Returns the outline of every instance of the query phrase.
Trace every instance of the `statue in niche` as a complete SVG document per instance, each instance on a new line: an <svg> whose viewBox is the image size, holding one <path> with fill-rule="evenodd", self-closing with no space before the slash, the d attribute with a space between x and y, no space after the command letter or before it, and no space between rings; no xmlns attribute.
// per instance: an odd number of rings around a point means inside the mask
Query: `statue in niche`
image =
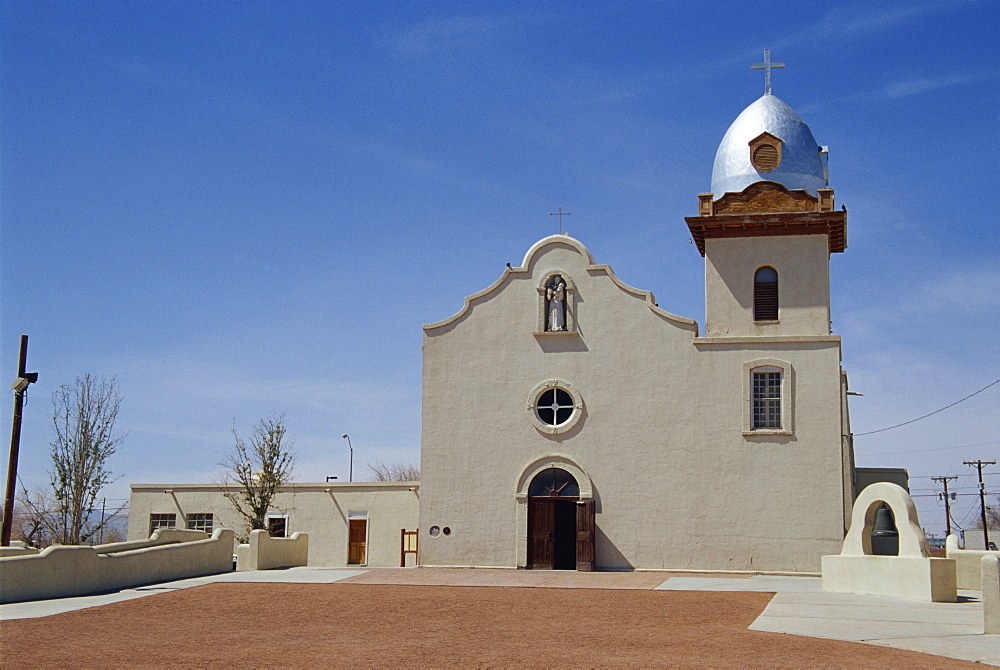
<svg viewBox="0 0 1000 670"><path fill-rule="evenodd" d="M546 296L547 304L546 319L547 325L546 330L552 332L566 331L566 284L561 276L555 275L546 287Z"/></svg>

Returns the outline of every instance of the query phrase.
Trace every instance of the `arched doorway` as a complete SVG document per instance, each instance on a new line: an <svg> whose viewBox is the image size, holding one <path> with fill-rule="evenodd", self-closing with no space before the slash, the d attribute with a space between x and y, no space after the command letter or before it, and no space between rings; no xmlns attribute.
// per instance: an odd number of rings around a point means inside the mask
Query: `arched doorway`
<svg viewBox="0 0 1000 670"><path fill-rule="evenodd" d="M570 473L560 468L551 467L541 471L531 481L528 492L528 568L537 569L578 570L577 558L578 524L580 489L578 482Z"/></svg>

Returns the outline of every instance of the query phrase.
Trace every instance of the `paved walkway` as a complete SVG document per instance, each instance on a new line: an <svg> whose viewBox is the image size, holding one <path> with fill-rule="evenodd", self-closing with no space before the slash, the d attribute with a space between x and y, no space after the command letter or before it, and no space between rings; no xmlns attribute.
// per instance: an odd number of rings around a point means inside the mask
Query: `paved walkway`
<svg viewBox="0 0 1000 670"><path fill-rule="evenodd" d="M561 588L772 592L777 594L749 629L864 643L926 653L1000 666L1000 635L982 635L982 607L979 591L960 591L960 603L924 603L865 596L823 593L819 577L750 575L719 575L666 572L593 573L444 568L392 569L293 568L285 570L231 573L135 588L109 594L0 605L0 619L36 618L216 582L356 583L363 584Z"/></svg>

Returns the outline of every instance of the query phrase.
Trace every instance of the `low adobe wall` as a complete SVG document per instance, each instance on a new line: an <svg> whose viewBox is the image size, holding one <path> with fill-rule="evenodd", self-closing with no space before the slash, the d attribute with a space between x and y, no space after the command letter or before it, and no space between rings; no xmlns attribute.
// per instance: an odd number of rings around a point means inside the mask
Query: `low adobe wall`
<svg viewBox="0 0 1000 670"><path fill-rule="evenodd" d="M946 539L946 557L956 561L956 569L957 589L982 590L981 575L981 561L984 556L993 555L1000 556L1000 552L980 550L963 550L958 548L958 537L954 535L948 535Z"/></svg>
<svg viewBox="0 0 1000 670"><path fill-rule="evenodd" d="M11 541L9 546L0 546L0 557L13 556L21 556L38 554L39 550L26 545L23 541Z"/></svg>
<svg viewBox="0 0 1000 670"><path fill-rule="evenodd" d="M1000 634L1000 557L997 552L988 552L981 558L981 575L982 597L984 617L984 634Z"/></svg>
<svg viewBox="0 0 1000 670"><path fill-rule="evenodd" d="M279 568L307 566L308 561L308 535L297 531L289 538L271 538L267 530L255 530L251 532L248 544L240 544L237 549L237 571L265 570Z"/></svg>
<svg viewBox="0 0 1000 670"><path fill-rule="evenodd" d="M183 543L199 540L207 539L211 536L206 532L194 530L169 528L160 528L155 530L148 539L121 542L98 545L93 547L97 553L102 554L117 553L161 545Z"/></svg>
<svg viewBox="0 0 1000 670"><path fill-rule="evenodd" d="M115 552L105 549L101 554L92 546L52 546L35 555L0 558L0 603L74 596L111 591L146 584L231 571L234 534L230 529L217 529L212 536L196 531L176 531L184 534L164 541L166 534L154 534L147 543L155 541L159 544Z"/></svg>

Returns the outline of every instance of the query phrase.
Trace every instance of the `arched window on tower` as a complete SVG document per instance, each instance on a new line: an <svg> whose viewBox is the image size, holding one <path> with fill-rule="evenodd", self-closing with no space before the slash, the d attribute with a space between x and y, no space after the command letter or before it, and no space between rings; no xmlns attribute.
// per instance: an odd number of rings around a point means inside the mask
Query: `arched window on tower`
<svg viewBox="0 0 1000 670"><path fill-rule="evenodd" d="M774 268L766 266L758 269L754 277L754 321L778 321L778 275Z"/></svg>

